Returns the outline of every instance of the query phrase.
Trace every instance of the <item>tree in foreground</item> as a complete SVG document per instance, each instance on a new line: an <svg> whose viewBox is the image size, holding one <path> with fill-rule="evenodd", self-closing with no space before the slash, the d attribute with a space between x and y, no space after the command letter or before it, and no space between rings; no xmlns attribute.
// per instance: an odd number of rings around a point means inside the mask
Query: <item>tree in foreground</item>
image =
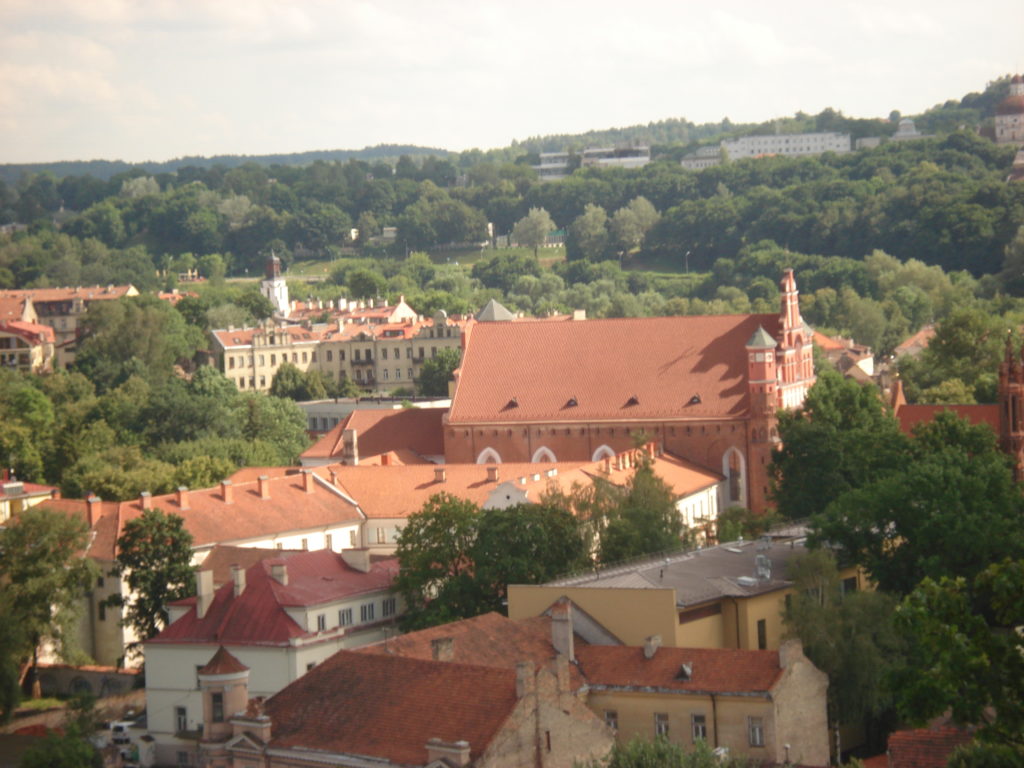
<svg viewBox="0 0 1024 768"><path fill-rule="evenodd" d="M620 489L605 482L595 486L598 492L610 494L610 503L598 503L606 515L600 533L600 560L608 563L652 553L681 548L684 544L682 520L675 506L675 498L671 488L654 473L652 462L646 457L636 468L628 486Z"/></svg>
<svg viewBox="0 0 1024 768"><path fill-rule="evenodd" d="M52 642L63 657L74 660L77 650L73 641L78 602L90 588L97 573L96 567L82 555L88 544L88 526L81 520L43 506L26 509L0 530L0 582L4 585L0 601L4 627L0 632L0 666L0 680L4 703L4 716L9 716L17 691L11 689L11 676L16 668L19 682L30 662L34 670L39 648L44 641Z"/></svg>
<svg viewBox="0 0 1024 768"><path fill-rule="evenodd" d="M635 737L626 743L616 743L607 757L600 759L595 759L583 764L580 768L749 768L754 765L753 761L737 757L719 757L704 740L697 740L692 750L686 750L681 746L661 737L651 740Z"/></svg>
<svg viewBox="0 0 1024 768"><path fill-rule="evenodd" d="M190 563L192 536L184 527L184 520L176 514L166 514L158 509L147 509L141 516L126 523L119 541L115 567L111 575L122 577L128 588L128 596L113 595L108 599L110 604L122 608L122 623L132 628L138 639L134 646L153 637L166 625L168 618L168 603L194 594L194 570Z"/></svg>
<svg viewBox="0 0 1024 768"><path fill-rule="evenodd" d="M901 603L896 623L911 641L913 651L903 672L896 679L901 712L913 721L922 721L950 710L956 722L981 726L978 735L982 741L1016 750L1018 762L1024 749L1024 638L1019 629L1024 623L1024 560L1016 559L990 565L973 578L926 579Z"/></svg>
<svg viewBox="0 0 1024 768"><path fill-rule="evenodd" d="M25 751L19 763L19 768L102 768L103 764L102 756L89 740L92 735L99 727L99 721L95 709L95 700L91 697L78 697L70 701L66 710L67 719L62 728L51 732L44 738L37 741Z"/></svg>
<svg viewBox="0 0 1024 768"><path fill-rule="evenodd" d="M396 555L401 566L395 584L409 608L403 618L403 629L412 630L503 609L508 583L540 583L586 562L588 549L578 521L568 509L549 501L538 505L518 505L503 509L481 510L472 502L443 493L431 497L421 510L411 516L399 537Z"/></svg>
<svg viewBox="0 0 1024 768"><path fill-rule="evenodd" d="M458 368L461 358L460 350L453 348L445 348L438 351L437 356L426 360L421 368L420 375L416 381L417 393L424 396L447 397L449 393L448 384L452 380L454 371Z"/></svg>
<svg viewBox="0 0 1024 768"><path fill-rule="evenodd" d="M888 684L890 674L900 668L905 654L904 643L894 624L896 600L885 593L873 591L843 592L835 559L829 551L821 549L811 551L792 562L786 577L793 581L793 596L788 600L783 616L787 633L800 639L807 657L829 677L828 708L830 724L838 729L839 724L862 724L869 735L886 731L894 706L892 691Z"/></svg>

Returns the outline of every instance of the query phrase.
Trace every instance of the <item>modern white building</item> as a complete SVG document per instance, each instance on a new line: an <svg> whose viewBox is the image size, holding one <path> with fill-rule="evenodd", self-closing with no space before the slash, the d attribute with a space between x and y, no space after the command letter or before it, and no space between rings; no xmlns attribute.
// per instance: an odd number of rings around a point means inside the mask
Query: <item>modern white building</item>
<svg viewBox="0 0 1024 768"><path fill-rule="evenodd" d="M683 167L695 170L716 166L721 162L723 155L732 160L768 156L814 156L827 152L846 153L852 151L851 135L834 132L817 133L756 135L724 140L717 146L702 147L695 152L682 158L681 163Z"/></svg>

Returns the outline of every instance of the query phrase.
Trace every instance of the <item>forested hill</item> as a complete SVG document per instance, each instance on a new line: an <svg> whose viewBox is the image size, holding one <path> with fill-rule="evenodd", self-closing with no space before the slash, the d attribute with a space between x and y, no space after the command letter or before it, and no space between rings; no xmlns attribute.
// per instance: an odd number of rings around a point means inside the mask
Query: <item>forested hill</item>
<svg viewBox="0 0 1024 768"><path fill-rule="evenodd" d="M10 184L16 183L24 174L49 172L58 178L69 176L91 176L105 181L116 175L136 169L142 169L152 174L174 173L185 167L210 168L216 166L234 168L250 163L265 167L274 165L295 166L307 166L317 161L342 162L352 159L367 161L383 161L393 164L403 155L412 157L433 156L445 157L452 154L449 150L408 145L381 144L357 150L319 150L286 154L254 155L219 155L208 157L192 156L157 162L149 161L135 164L122 161L103 160L47 162L24 164L0 164L0 179Z"/></svg>

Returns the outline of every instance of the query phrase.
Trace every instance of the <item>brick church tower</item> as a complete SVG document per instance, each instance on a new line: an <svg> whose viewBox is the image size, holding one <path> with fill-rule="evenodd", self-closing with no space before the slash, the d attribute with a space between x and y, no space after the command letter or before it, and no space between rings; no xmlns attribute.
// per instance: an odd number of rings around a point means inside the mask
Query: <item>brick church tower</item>
<svg viewBox="0 0 1024 768"><path fill-rule="evenodd" d="M999 434L1000 448L1012 457L1013 463L1014 477L1017 482L1024 480L1024 370L1008 334L1005 349L1004 360L1000 367L998 393L999 417Z"/></svg>

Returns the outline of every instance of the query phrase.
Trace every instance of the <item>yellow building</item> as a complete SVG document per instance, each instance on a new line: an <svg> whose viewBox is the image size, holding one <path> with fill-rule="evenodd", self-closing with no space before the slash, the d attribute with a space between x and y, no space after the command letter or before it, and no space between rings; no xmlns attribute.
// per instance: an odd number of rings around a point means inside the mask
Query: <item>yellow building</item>
<svg viewBox="0 0 1024 768"><path fill-rule="evenodd" d="M642 645L647 637L658 634L666 646L747 649L779 649L783 638L782 614L787 596L792 593L792 583L787 577L787 564L805 552L803 529L798 526L752 541L739 541L659 558L652 558L538 585L509 585L509 617L515 619L541 614L563 595L627 645ZM845 590L865 589L864 577L852 569L842 573Z"/></svg>

